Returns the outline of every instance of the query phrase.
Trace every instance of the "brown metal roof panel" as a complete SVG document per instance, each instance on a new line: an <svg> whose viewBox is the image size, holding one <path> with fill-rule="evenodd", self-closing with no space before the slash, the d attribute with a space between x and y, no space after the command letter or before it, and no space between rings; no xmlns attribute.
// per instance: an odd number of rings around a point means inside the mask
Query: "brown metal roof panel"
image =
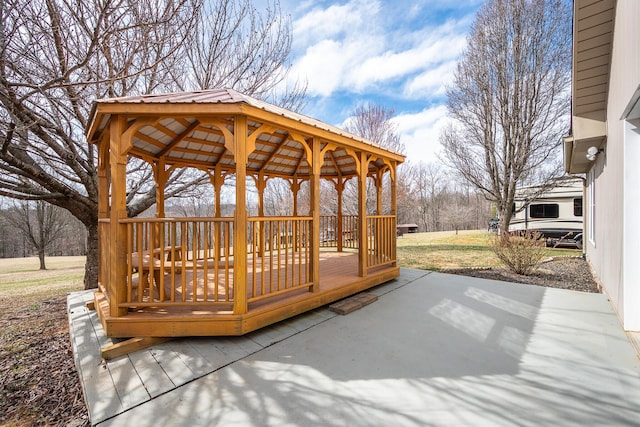
<svg viewBox="0 0 640 427"><path fill-rule="evenodd" d="M213 89L209 90L186 92L177 92L165 94L150 94L127 97L121 97L101 99L96 102L101 103L188 103L192 102L199 103L233 103L242 102L242 100L230 93L228 89Z"/></svg>

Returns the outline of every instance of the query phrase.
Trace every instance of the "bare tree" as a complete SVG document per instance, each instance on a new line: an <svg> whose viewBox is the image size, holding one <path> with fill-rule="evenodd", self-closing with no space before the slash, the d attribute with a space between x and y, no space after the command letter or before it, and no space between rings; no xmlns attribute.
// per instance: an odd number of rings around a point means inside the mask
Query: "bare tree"
<svg viewBox="0 0 640 427"><path fill-rule="evenodd" d="M445 197L447 190L447 183L446 176L443 172L442 167L436 163L425 164L421 162L413 166L412 182L415 190L415 202L418 209L418 221L424 231L439 231L443 229L443 212L445 204Z"/></svg>
<svg viewBox="0 0 640 427"><path fill-rule="evenodd" d="M405 147L398 134L397 125L392 119L395 113L394 109L388 109L382 105L364 104L356 106L351 116L345 124L345 130L353 134L366 139L380 146L391 150L401 154L405 153ZM354 214L358 213L357 204L358 197L357 182L355 179L350 179L345 186L345 194L347 195L344 206L347 212ZM369 181L367 185L367 211L374 214L375 204L375 189L372 182ZM388 189L390 186L382 184L384 189ZM390 197L386 193L385 197ZM384 179L388 179L387 175Z"/></svg>
<svg viewBox="0 0 640 427"><path fill-rule="evenodd" d="M457 66L452 87L448 89L448 110L455 123L443 131L440 137L447 162L468 182L480 190L486 198L496 204L502 230L508 229L517 184L535 177L544 184L561 173L559 150L561 137L568 127L568 118L571 52L571 3L565 0L489 0L479 11L468 38L468 45Z"/></svg>
<svg viewBox="0 0 640 427"><path fill-rule="evenodd" d="M380 105L366 104L357 105L347 123L346 121L345 129L349 132L371 141L382 147L392 150L401 154L405 152L404 144L401 140L397 130L398 126L393 121L395 110L386 108Z"/></svg>
<svg viewBox="0 0 640 427"><path fill-rule="evenodd" d="M38 255L41 270L46 270L45 257L46 250L53 244L55 240L61 236L67 224L63 215L59 215L61 208L57 207L40 200L34 202L26 201L15 204L13 208L7 216L8 221L19 230L22 235L35 249Z"/></svg>
<svg viewBox="0 0 640 427"><path fill-rule="evenodd" d="M98 246L97 241L97 184L95 147L88 145L83 136L93 99L183 89L197 89L213 85L232 87L260 96L267 96L286 71L284 60L289 53L291 32L289 20L282 19L279 4L267 2L268 11L263 15L252 7L249 0L213 0L205 5L203 0L90 0L79 2L59 0L1 0L0 5L0 172L0 195L23 200L41 200L68 210L87 227L87 261L85 275L85 288L97 287ZM150 207L155 201L155 189L149 165L132 161L128 170L127 191L127 208L129 216L134 216ZM166 191L168 198L209 180L188 168L172 173ZM211 46L198 58L197 51ZM256 36L245 41L249 31ZM221 14L208 15L217 9Z"/></svg>
<svg viewBox="0 0 640 427"><path fill-rule="evenodd" d="M182 89L205 89L215 87L232 87L241 92L272 101L285 108L297 110L304 106L304 97L307 85L299 82L285 89L284 93L278 93L276 88L285 78L290 68L288 58L291 46L290 25L288 17L282 14L277 0L272 5L269 1L262 12L258 11L250 0L233 0L204 2L201 13L195 16L193 29L189 32L186 44L184 75L179 75L176 80Z"/></svg>

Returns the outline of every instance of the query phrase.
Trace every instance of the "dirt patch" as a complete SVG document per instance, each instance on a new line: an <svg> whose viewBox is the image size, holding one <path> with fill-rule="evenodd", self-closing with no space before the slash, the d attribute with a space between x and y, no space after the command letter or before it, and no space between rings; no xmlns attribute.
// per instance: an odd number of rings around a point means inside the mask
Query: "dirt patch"
<svg viewBox="0 0 640 427"><path fill-rule="evenodd" d="M528 276L524 276L513 273L505 267L499 267L483 269L452 269L442 270L441 272L463 275L482 278L527 284L586 292L599 293L600 290L592 275L588 265L586 261L580 257L558 257L544 262L540 264L534 273Z"/></svg>
<svg viewBox="0 0 640 427"><path fill-rule="evenodd" d="M90 425L73 357L69 335L65 295L50 299L36 302L30 301L26 306L24 300L4 297L0 299L0 394L0 425L21 426L52 425L79 426Z"/></svg>

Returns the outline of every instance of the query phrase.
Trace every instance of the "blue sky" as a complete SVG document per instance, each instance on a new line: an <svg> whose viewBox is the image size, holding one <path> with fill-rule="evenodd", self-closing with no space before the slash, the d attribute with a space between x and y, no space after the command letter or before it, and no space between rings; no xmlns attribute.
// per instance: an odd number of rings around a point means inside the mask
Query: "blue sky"
<svg viewBox="0 0 640 427"><path fill-rule="evenodd" d="M436 162L435 153L441 149L438 140L440 130L447 120L445 88L450 82L459 56L465 47L467 34L482 0L463 0L383 1L351 0L333 1L311 0L303 1L281 0L282 12L290 14L293 27L292 68L290 79L307 79L309 101L303 113L341 128L357 104L366 103L380 104L395 111L395 120L410 161Z"/></svg>

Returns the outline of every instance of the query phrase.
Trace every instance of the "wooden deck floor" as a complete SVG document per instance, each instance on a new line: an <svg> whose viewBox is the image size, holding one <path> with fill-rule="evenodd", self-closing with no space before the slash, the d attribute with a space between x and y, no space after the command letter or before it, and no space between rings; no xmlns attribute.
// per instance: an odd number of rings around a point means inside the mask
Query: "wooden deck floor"
<svg viewBox="0 0 640 427"><path fill-rule="evenodd" d="M109 317L107 301L102 294L96 294L96 305L102 312L101 317L108 334L115 337L241 335L295 315L343 298L392 279L399 275L399 268L395 266L383 266L370 269L366 277L359 277L358 272L358 257L357 253L322 251L320 259L320 283L318 292L310 292L307 285L288 292L253 301L248 304L248 313L241 315L233 315L232 301L225 303L191 305L177 304L160 304L154 307L133 307L125 317ZM193 300L193 289L199 295L203 294L205 285L209 293L214 292L216 280L216 272L209 271L205 282L204 271L200 270L194 278L194 272L188 272L188 286L184 288L186 300ZM273 289L281 282L277 274L270 274L268 265L261 266L259 270L267 272L264 276L256 276L257 282L250 275L247 285L248 295L260 295L263 289ZM233 278L223 277L217 271L217 292L221 293L233 288ZM180 282L182 278L176 277L175 281L164 280L164 285L173 287L165 292L181 302L183 294L170 284ZM300 275L298 269L305 269L305 264L298 264L295 269L290 269L281 273L290 276Z"/></svg>

